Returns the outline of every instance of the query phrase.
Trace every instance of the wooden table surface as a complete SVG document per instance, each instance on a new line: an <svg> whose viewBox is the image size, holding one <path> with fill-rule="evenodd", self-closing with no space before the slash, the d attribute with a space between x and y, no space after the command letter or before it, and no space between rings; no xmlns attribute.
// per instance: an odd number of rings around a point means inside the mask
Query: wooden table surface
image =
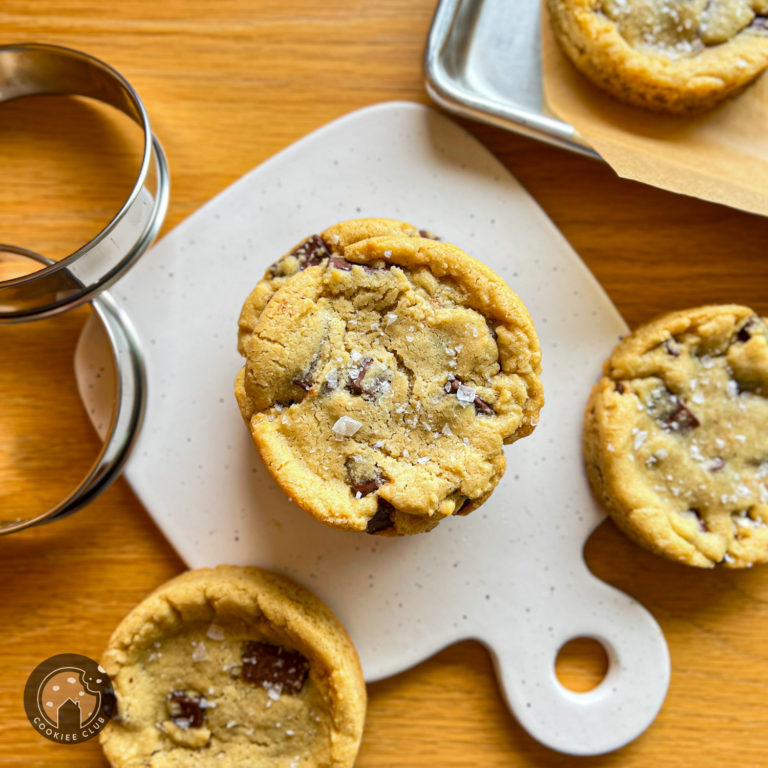
<svg viewBox="0 0 768 768"><path fill-rule="evenodd" d="M121 3L6 0L0 8L0 42L53 42L90 52L120 70L140 92L172 166L172 196L164 231L173 227L237 178L304 134L350 111L377 102L400 99L428 103L422 76L422 54L435 0L165 0L125 0ZM636 742L606 756L579 759L554 753L531 739L509 714L500 695L487 652L475 642L458 643L399 676L371 685L368 721L357 766L559 766L579 763L604 766L760 766L768 761L768 566L742 572L686 569L637 549L606 521L587 542L586 559L596 575L637 598L657 617L668 639L672 662L671 689L657 720ZM768 314L768 220L621 180L606 166L484 125L459 121L491 150L533 195L592 270L632 327L665 310L710 302L740 302ZM41 739L27 723L20 700L29 671L44 658L69 650L98 658L114 626L146 593L184 568L122 479L94 503L68 520L0 539L0 763L4 766L105 766L97 741L67 748ZM68 99L34 99L3 105L0 111L0 239L62 257L108 221L133 180L135 130ZM28 517L54 501L80 478L99 447L78 399L72 372L73 345L90 310L81 308L54 321L0 327L0 509ZM583 689L600 676L600 659L587 648L576 647L558 667L565 684Z"/></svg>

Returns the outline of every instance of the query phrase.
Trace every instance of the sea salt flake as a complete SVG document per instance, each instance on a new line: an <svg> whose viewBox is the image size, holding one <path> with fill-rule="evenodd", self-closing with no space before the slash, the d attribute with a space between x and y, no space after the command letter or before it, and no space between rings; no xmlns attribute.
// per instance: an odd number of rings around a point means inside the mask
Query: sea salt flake
<svg viewBox="0 0 768 768"><path fill-rule="evenodd" d="M476 391L474 388L461 384L460 384L457 390L456 395L459 402L465 405L474 403L476 395Z"/></svg>
<svg viewBox="0 0 768 768"><path fill-rule="evenodd" d="M223 641L225 638L225 634L222 628L213 623L209 627L205 636L214 641Z"/></svg>
<svg viewBox="0 0 768 768"><path fill-rule="evenodd" d="M430 461L430 457L421 457L417 459L417 464L424 464Z"/></svg>
<svg viewBox="0 0 768 768"><path fill-rule="evenodd" d="M386 323L386 327L390 326L392 324L398 319L398 315L395 313L388 313L385 317Z"/></svg>
<svg viewBox="0 0 768 768"><path fill-rule="evenodd" d="M266 705L269 706L271 702L278 701L281 697L283 685L276 683L272 683L268 681L263 681L262 685L266 692L269 700Z"/></svg>
<svg viewBox="0 0 768 768"><path fill-rule="evenodd" d="M384 253L384 257L388 259L391 258L392 254L392 251L390 250L385 250Z"/></svg>
<svg viewBox="0 0 768 768"><path fill-rule="evenodd" d="M332 431L338 435L346 437L352 437L363 426L361 422L347 416L342 416L336 421L332 427Z"/></svg>
<svg viewBox="0 0 768 768"><path fill-rule="evenodd" d="M728 395L732 397L736 397L739 393L739 387L737 382L730 378L726 384L726 391Z"/></svg>
<svg viewBox="0 0 768 768"><path fill-rule="evenodd" d="M633 443L633 449L636 451L641 447L646 440L648 436L648 432L644 430L638 430L635 436Z"/></svg>
<svg viewBox="0 0 768 768"><path fill-rule="evenodd" d="M448 423L446 422L443 426L441 432L441 434L446 436L450 436L453 434L451 429ZM767 466L767 472L768 470L768 464Z"/></svg>
<svg viewBox="0 0 768 768"><path fill-rule="evenodd" d="M191 656L192 662L200 662L205 660L208 658L205 643L201 641L196 646Z"/></svg>

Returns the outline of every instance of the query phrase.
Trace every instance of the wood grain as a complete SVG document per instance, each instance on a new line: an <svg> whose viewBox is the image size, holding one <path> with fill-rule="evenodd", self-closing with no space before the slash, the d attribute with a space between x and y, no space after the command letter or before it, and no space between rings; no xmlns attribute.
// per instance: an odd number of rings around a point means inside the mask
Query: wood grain
<svg viewBox="0 0 768 768"><path fill-rule="evenodd" d="M72 2L6 0L0 9L3 42L39 41L71 46L103 58L128 77L144 99L172 166L172 197L165 232L248 170L306 133L347 112L375 102L404 99L427 103L420 66L434 0L272 0ZM768 740L768 645L768 569L702 572L667 563L635 547L606 522L587 543L586 559L596 574L644 603L660 621L670 644L673 672L668 699L653 726L634 743L614 753L584 761L553 753L529 738L509 714L500 695L486 650L471 641L452 646L408 672L370 686L370 709L358 768L441 766L560 766L578 763L600 766L762 765ZM767 220L618 179L606 166L485 126L464 121L463 125L491 149L537 200L584 259L632 326L662 311L707 302L742 302L768 314ZM27 675L40 660L66 649L98 657L113 627L148 591L184 568L122 480L94 503L68 520L0 540L0 765L105 767L96 742L66 748L41 739L27 723L20 700ZM0 239L60 257L93 234L119 205L131 180L135 131L89 107L65 99L35 100L0 106ZM31 515L75 483L99 447L78 399L72 373L72 352L88 308L57 320L0 329L0 500L2 514ZM576 655L561 663L559 673L575 688L595 672Z"/></svg>

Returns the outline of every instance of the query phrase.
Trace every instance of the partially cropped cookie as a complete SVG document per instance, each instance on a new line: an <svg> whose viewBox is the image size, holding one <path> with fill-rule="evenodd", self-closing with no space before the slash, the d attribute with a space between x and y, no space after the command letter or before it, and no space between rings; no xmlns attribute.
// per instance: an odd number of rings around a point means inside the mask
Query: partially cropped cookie
<svg viewBox="0 0 768 768"><path fill-rule="evenodd" d="M637 329L620 343L604 366L604 376L592 392L585 417L585 448L587 472L593 487L619 526L637 541L657 553L686 564L703 567L719 564L738 569L768 560L768 335L765 322L746 306L709 306L671 313Z"/></svg>
<svg viewBox="0 0 768 768"><path fill-rule="evenodd" d="M575 65L597 85L623 101L657 111L676 113L704 111L743 88L768 66L768 0L547 0L554 32L563 50Z"/></svg>
<svg viewBox="0 0 768 768"><path fill-rule="evenodd" d="M101 734L101 743L113 768L240 768L248 765L263 768L350 768L354 763L361 739L366 703L365 687L356 651L337 619L316 596L286 577L260 569L223 566L187 572L160 587L128 615L116 629L101 662L112 680L117 698L117 714Z"/></svg>
<svg viewBox="0 0 768 768"><path fill-rule="evenodd" d="M540 348L533 324L524 304L497 274L453 245L415 236L365 238L285 279L255 319L252 332L240 341L247 360L235 386L239 406L268 469L287 494L304 510L331 526L370 533L407 534L430 530L448 515L471 512L489 496L505 471L503 445L531 433L536 424L543 399L540 377Z"/></svg>

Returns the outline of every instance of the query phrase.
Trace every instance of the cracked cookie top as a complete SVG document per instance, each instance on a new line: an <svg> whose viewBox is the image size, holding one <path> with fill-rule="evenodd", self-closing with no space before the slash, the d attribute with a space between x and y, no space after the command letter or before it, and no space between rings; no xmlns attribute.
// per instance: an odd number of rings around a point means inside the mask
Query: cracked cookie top
<svg viewBox="0 0 768 768"><path fill-rule="evenodd" d="M237 400L267 467L288 495L305 510L328 525L373 533L402 534L429 530L447 515L469 512L485 500L501 478L506 464L501 447L533 431L543 402L538 339L526 307L498 275L454 246L423 237L374 237L348 244L342 252L295 273L277 289L256 319L251 334L240 341L247 361L236 382Z"/></svg>
<svg viewBox="0 0 768 768"><path fill-rule="evenodd" d="M765 324L749 307L711 306L668 314L639 329L622 341L605 366L605 375L592 393L585 421L585 445L589 478L620 526L652 550L688 564L707 567L720 563L730 567L745 567L768 560L768 337Z"/></svg>
<svg viewBox="0 0 768 768"><path fill-rule="evenodd" d="M332 255L342 255L346 247L361 240L378 236L426 237L432 239L440 239L431 233L400 220L381 218L362 218L341 222L304 240L272 264L244 302L239 318L238 339L238 350L244 355L244 343L252 332L259 315L271 297L286 280L308 267L324 264Z"/></svg>
<svg viewBox="0 0 768 768"><path fill-rule="evenodd" d="M659 111L682 112L707 109L745 85L768 66L768 0L548 0L554 32L567 55L594 82L625 101Z"/></svg>
<svg viewBox="0 0 768 768"><path fill-rule="evenodd" d="M259 569L224 566L185 573L160 587L128 615L115 630L101 661L114 685L118 703L117 716L102 730L101 741L107 758L115 768L188 768L229 768L252 765L292 768L311 765L320 768L351 768L360 745L366 703L365 687L356 651L337 619L313 594L286 577Z"/></svg>

